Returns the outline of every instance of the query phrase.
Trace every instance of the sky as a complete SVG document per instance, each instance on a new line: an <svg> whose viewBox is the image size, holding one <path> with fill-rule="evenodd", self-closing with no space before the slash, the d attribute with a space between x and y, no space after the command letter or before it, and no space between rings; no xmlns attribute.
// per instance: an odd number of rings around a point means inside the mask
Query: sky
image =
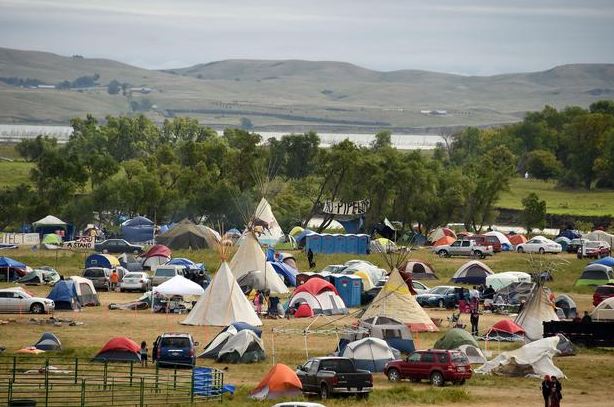
<svg viewBox="0 0 614 407"><path fill-rule="evenodd" d="M0 0L0 47L46 51L64 55L108 58L146 68L167 69L227 59L294 59L343 61L378 70L418 69L470 75L483 75L544 70L557 65L572 63L614 63L614 0L368 0L81 0Z"/></svg>

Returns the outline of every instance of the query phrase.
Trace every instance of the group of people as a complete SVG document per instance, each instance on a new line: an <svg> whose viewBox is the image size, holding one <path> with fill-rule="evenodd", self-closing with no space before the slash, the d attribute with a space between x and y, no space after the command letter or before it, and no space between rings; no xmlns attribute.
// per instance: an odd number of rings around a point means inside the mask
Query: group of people
<svg viewBox="0 0 614 407"><path fill-rule="evenodd" d="M541 389L544 401L544 407L559 407L562 399L562 387L560 381L555 377L546 375L543 380L541 384Z"/></svg>

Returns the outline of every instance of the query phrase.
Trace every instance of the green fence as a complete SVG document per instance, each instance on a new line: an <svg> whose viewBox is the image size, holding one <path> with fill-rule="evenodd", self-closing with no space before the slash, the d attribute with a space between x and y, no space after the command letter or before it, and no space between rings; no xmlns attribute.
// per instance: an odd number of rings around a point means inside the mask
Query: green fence
<svg viewBox="0 0 614 407"><path fill-rule="evenodd" d="M223 374L220 370L205 368L160 368L156 367L142 368L138 362L112 363L99 363L77 358L72 359L30 357L0 357L0 405L23 405L26 399L36 401L36 406L137 406L141 407L162 405L175 406L190 406L213 400L221 400L223 385Z"/></svg>

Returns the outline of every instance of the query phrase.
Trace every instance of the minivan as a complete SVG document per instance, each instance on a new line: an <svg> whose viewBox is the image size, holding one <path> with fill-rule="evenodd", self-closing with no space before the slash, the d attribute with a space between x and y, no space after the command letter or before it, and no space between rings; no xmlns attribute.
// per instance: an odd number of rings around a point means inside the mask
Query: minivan
<svg viewBox="0 0 614 407"><path fill-rule="evenodd" d="M165 282L178 275L185 276L185 267L180 265L159 265L161 266L156 266L153 272L152 283L153 286L157 286Z"/></svg>
<svg viewBox="0 0 614 407"><path fill-rule="evenodd" d="M104 289L109 291L110 277L112 270L106 268L98 267L91 267L85 269L82 274L83 277L91 280L95 288L98 290Z"/></svg>

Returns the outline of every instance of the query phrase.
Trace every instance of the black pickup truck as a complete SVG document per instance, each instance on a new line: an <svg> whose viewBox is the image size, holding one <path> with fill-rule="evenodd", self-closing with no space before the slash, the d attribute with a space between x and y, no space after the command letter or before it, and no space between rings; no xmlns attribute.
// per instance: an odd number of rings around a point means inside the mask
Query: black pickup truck
<svg viewBox="0 0 614 407"><path fill-rule="evenodd" d="M614 321L595 321L587 323L568 321L550 321L548 322L543 322L543 329L544 337L550 337L558 334L562 334L575 344L578 344L589 347L614 347Z"/></svg>
<svg viewBox="0 0 614 407"><path fill-rule="evenodd" d="M369 371L357 369L351 359L339 357L322 357L309 359L305 364L297 366L297 374L303 386L303 393L308 394L318 394L323 400L328 398L333 395L356 395L358 398L367 399L370 393L373 389L373 380L372 375Z"/></svg>

